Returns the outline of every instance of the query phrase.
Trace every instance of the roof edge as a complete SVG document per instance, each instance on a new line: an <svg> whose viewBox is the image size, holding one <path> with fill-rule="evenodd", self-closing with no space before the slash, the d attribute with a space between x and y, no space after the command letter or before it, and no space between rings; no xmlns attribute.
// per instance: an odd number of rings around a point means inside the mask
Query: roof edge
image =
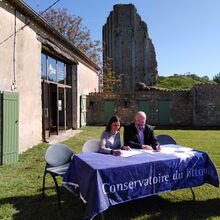
<svg viewBox="0 0 220 220"><path fill-rule="evenodd" d="M15 7L23 13L21 14L23 14L27 16L32 20L39 25L43 26L50 34L52 34L63 43L67 45L72 49L73 49L76 54L76 57L79 57L79 59L83 59L97 71L97 72L100 71L100 67L93 61L84 53L80 50L71 42L66 38L52 26L42 17L33 9L22 0L4 0L9 3L13 6Z"/></svg>

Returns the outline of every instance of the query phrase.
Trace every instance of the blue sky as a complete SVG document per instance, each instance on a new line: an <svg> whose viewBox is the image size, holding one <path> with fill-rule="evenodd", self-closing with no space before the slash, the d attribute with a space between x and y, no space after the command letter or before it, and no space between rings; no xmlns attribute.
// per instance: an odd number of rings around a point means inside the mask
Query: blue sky
<svg viewBox="0 0 220 220"><path fill-rule="evenodd" d="M113 0L62 0L53 7L66 8L70 14L81 16L83 19L83 23L91 32L91 36L93 40L102 40L102 26L104 25L109 14L115 4L126 4L131 3L135 5L139 14L143 20L147 23L149 35L152 40L155 47L158 65L158 71L159 75L164 76L172 75L175 73L180 74L184 74L188 72L203 76L207 75L211 80L220 70L220 0L135 0L131 1L123 0L119 1ZM54 0L25 0L26 3L36 11L42 11L56 1Z"/></svg>

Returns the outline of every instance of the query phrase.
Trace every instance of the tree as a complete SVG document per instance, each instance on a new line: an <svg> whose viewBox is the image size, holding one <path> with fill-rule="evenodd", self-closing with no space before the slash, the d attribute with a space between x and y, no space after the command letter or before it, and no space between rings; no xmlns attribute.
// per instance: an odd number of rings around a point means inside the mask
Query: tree
<svg viewBox="0 0 220 220"><path fill-rule="evenodd" d="M120 76L116 77L112 70L111 64L112 60L110 57L107 57L107 58L103 65L103 91L106 92L114 92L114 89L120 84L121 80L120 81Z"/></svg>
<svg viewBox="0 0 220 220"><path fill-rule="evenodd" d="M215 83L220 83L220 72L213 77L213 81L217 82Z"/></svg>
<svg viewBox="0 0 220 220"><path fill-rule="evenodd" d="M209 81L209 77L206 75L200 78L205 81Z"/></svg>
<svg viewBox="0 0 220 220"><path fill-rule="evenodd" d="M70 41L79 49L83 52L92 60L99 65L101 64L100 51L101 53L101 42L97 40L93 42L91 39L90 35L90 31L85 25L84 27L82 23L82 19L80 16L72 15L68 14L68 13L67 9L63 8L59 8L57 9L50 9L42 15L45 20L57 30Z"/></svg>

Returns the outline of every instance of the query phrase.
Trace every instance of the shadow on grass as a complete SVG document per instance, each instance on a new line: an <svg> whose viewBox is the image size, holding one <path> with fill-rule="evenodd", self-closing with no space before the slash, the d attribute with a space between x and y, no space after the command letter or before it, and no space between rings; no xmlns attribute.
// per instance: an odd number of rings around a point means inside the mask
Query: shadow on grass
<svg viewBox="0 0 220 220"><path fill-rule="evenodd" d="M13 220L50 220L76 219L81 219L83 215L85 207L81 200L79 198L75 197L65 189L61 189L61 198L62 202L61 205L61 209L58 208L57 199L57 194L50 196L45 195L43 199L40 191L38 195L30 196L12 197L0 200L0 203L2 206L10 204L16 211L13 216ZM46 192L49 189L51 188L46 188ZM51 189L55 189L52 186ZM5 215L6 219L11 219L6 217ZM0 220L1 218L2 216L0 216Z"/></svg>
<svg viewBox="0 0 220 220"><path fill-rule="evenodd" d="M220 216L220 209L216 207L220 207L220 199L212 199L204 201L194 201L192 200L188 201L172 202L159 196L153 196L145 198L129 202L114 206L104 212L105 220L113 219L112 217L114 216L114 220L121 219L125 220L137 218L140 219L153 219L157 220L166 219L204 219L208 217L215 217Z"/></svg>
<svg viewBox="0 0 220 220"><path fill-rule="evenodd" d="M172 202L159 196L152 196L141 199L116 205L110 208L104 212L104 216L105 220L126 220L138 218L139 219L188 219L204 219L210 217L220 217L220 199L212 199L204 201L188 201ZM80 200L64 189L61 190L62 202L61 209L58 209L56 195L42 197L40 193L34 196L12 197L0 200L0 205L5 205L10 204L16 211L13 216L13 220L30 220L28 219L37 220L45 220L43 219L52 220L71 219L75 220L82 219L85 211L85 205ZM98 220L102 219L100 214L93 219Z"/></svg>

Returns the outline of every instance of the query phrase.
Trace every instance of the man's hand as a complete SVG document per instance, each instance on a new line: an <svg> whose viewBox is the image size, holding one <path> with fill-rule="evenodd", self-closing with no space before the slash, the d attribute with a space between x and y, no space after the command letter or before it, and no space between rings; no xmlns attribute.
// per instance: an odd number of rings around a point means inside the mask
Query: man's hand
<svg viewBox="0 0 220 220"><path fill-rule="evenodd" d="M158 145L155 147L155 151L159 152L160 150L161 152L161 148L160 145Z"/></svg>
<svg viewBox="0 0 220 220"><path fill-rule="evenodd" d="M142 145L142 149L147 150L153 150L153 148L151 146L147 145Z"/></svg>

